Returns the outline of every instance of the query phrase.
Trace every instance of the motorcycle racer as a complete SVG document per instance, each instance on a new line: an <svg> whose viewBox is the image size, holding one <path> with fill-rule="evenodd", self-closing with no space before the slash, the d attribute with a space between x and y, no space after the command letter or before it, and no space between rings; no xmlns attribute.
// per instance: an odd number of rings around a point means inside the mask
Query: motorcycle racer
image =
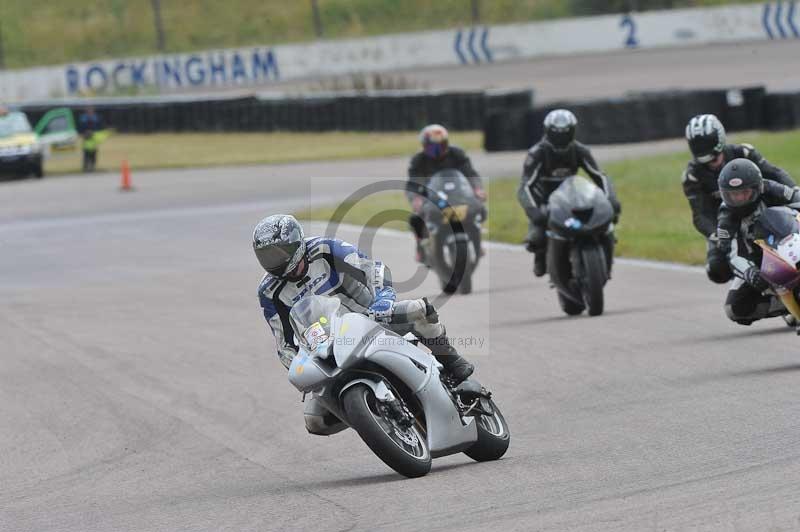
<svg viewBox="0 0 800 532"><path fill-rule="evenodd" d="M266 272L259 285L258 294L264 316L274 336L280 361L288 369L298 350L289 318L291 307L308 295L327 295L337 297L346 309L369 316L383 326L399 334L412 333L427 347L456 384L462 382L472 374L474 366L461 356L452 345L434 307L424 299L397 301L391 281L390 270L380 261L371 259L352 245L338 239L323 237L305 237L301 226L295 218L289 215L277 214L265 218L256 225L253 236L253 249L259 262ZM312 400L306 403L305 419L308 431L317 434L328 434L332 427L339 427L338 420L327 419L328 413ZM424 319L408 323L405 315L425 315Z"/></svg>
<svg viewBox="0 0 800 532"><path fill-rule="evenodd" d="M409 218L409 223L416 240L416 258L418 262L424 262L424 239L428 237L422 214L429 178L442 170L451 169L457 170L467 178L472 186L478 199L485 203L487 196L481 179L464 150L449 143L449 135L447 129L438 124L431 124L422 129L420 133L420 142L423 149L412 157L408 170L408 180L406 184L406 195L412 209L412 213Z"/></svg>
<svg viewBox="0 0 800 532"><path fill-rule="evenodd" d="M717 244L717 221L721 200L718 182L723 167L732 160L739 158L748 159L756 165L764 178L789 187L795 187L795 183L787 172L771 164L750 144L727 144L725 128L718 118L710 113L693 117L686 126L686 138L693 158L688 164L682 176L682 188L691 208L693 225L707 240L706 272L710 280L716 283L726 283L732 278L733 274L728 265L727 257L720 253Z"/></svg>
<svg viewBox="0 0 800 532"><path fill-rule="evenodd" d="M720 253L728 259L731 270L736 276L725 302L725 313L732 321L744 325L749 325L762 318L787 314L781 305L772 305L774 298L764 292L768 287L767 282L761 277L759 263L762 251L754 242L757 237L754 233L755 224L763 210L768 207L798 204L800 200L800 190L783 185L773 181L763 179L761 171L757 165L749 159L739 158L726 164L720 173L719 187L722 204L719 211L716 233L718 237L717 245ZM745 260L732 260L739 256ZM735 239L736 243L735 254L733 243Z"/></svg>
<svg viewBox="0 0 800 532"><path fill-rule="evenodd" d="M529 231L525 241L527 250L535 254L534 273L538 278L546 274L546 256L547 238L546 234L548 198L566 178L576 175L580 167L586 172L592 181L605 192L618 217L621 208L609 179L600 169L588 147L575 140L577 124L577 119L573 113L565 109L556 109L547 114L544 121L544 137L530 149L524 163L522 176L518 191L518 200L529 220ZM613 240L609 239L605 246L607 256L613 256Z"/></svg>

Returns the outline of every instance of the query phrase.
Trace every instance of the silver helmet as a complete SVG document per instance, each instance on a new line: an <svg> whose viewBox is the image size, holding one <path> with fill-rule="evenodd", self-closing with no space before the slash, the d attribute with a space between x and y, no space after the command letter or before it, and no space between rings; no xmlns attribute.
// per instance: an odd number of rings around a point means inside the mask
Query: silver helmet
<svg viewBox="0 0 800 532"><path fill-rule="evenodd" d="M712 114L706 114L693 117L687 125L685 133L691 152L696 162L703 164L713 161L723 150L726 142L726 134L724 126L716 116Z"/></svg>
<svg viewBox="0 0 800 532"><path fill-rule="evenodd" d="M545 137L556 151L562 152L567 150L571 146L575 139L577 124L577 119L571 111L564 109L556 109L547 114L543 123Z"/></svg>
<svg viewBox="0 0 800 532"><path fill-rule="evenodd" d="M303 230L298 221L291 215L279 214L264 218L256 225L253 235L253 249L262 267L269 273L278 277L287 277L296 270L305 256L306 248Z"/></svg>

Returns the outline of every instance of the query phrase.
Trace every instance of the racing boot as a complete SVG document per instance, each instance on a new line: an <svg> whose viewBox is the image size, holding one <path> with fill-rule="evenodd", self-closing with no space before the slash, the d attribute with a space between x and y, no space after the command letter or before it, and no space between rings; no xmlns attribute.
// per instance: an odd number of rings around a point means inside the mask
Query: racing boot
<svg viewBox="0 0 800 532"><path fill-rule="evenodd" d="M435 358L439 362L444 366L444 370L452 379L456 386L468 378L474 371L474 365L461 356L451 344L446 334L440 336L435 338L422 340L421 342L428 347Z"/></svg>
<svg viewBox="0 0 800 532"><path fill-rule="evenodd" d="M533 270L535 277L540 277L544 276L547 272L546 257L546 251L542 249L535 252Z"/></svg>
<svg viewBox="0 0 800 532"><path fill-rule="evenodd" d="M415 257L417 262L423 264L427 265L426 249L428 242L427 238L416 239L416 250Z"/></svg>

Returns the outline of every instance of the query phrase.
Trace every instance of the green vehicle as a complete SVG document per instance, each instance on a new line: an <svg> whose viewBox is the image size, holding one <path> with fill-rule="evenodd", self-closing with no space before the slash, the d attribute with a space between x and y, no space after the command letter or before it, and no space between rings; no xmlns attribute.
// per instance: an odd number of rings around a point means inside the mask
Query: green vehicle
<svg viewBox="0 0 800 532"><path fill-rule="evenodd" d="M65 152L73 151L77 148L79 136L75 127L75 123L71 110L64 108L49 110L40 120L33 129L26 115L18 111L13 111L0 115L0 175L13 175L21 177L33 175L39 178L44 177L44 161L54 155Z"/></svg>

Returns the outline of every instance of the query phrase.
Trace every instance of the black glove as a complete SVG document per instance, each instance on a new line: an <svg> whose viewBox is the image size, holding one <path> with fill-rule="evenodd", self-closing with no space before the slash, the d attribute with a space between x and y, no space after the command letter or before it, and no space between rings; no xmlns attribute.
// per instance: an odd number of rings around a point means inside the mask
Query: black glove
<svg viewBox="0 0 800 532"><path fill-rule="evenodd" d="M547 224L549 214L547 204L542 204L544 205L539 206L534 209L529 209L528 216L532 223L543 226Z"/></svg>
<svg viewBox="0 0 800 532"><path fill-rule="evenodd" d="M762 292L769 288L769 284L763 278L758 267L753 266L744 272L744 280L753 288L759 292Z"/></svg>
<svg viewBox="0 0 800 532"><path fill-rule="evenodd" d="M615 196L608 196L609 201L612 206L614 214L613 220L612 220L615 225L618 224L621 211L621 204Z"/></svg>
<svg viewBox="0 0 800 532"><path fill-rule="evenodd" d="M609 197L609 200L616 215L622 214L621 213L621 204L618 200L617 198L612 196L613 197Z"/></svg>
<svg viewBox="0 0 800 532"><path fill-rule="evenodd" d="M438 323L439 320L438 313L433 305L428 301L427 297L423 297L422 300L424 301L426 308L426 319L430 324Z"/></svg>

